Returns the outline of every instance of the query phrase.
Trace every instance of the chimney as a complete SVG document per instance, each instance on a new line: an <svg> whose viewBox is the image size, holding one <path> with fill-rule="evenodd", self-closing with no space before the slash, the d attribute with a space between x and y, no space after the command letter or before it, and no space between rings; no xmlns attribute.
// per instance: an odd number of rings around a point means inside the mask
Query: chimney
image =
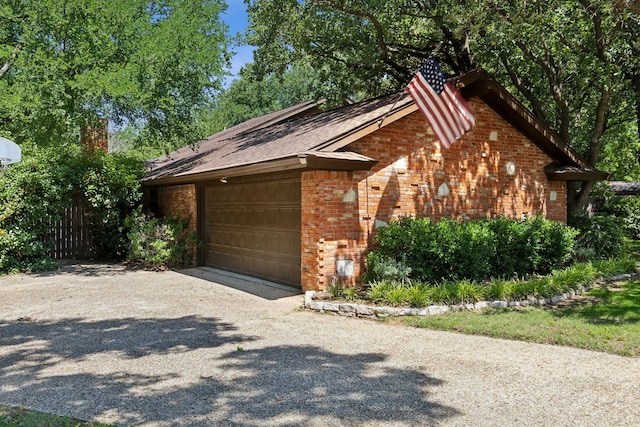
<svg viewBox="0 0 640 427"><path fill-rule="evenodd" d="M108 118L99 118L96 122L87 125L81 128L80 137L80 142L81 146L91 150L98 148L108 153Z"/></svg>

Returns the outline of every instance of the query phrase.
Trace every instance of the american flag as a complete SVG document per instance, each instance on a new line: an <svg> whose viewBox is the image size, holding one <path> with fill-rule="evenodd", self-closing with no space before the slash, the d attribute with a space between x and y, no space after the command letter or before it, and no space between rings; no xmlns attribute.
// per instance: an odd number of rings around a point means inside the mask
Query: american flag
<svg viewBox="0 0 640 427"><path fill-rule="evenodd" d="M406 88L407 91L426 118L444 148L448 148L467 131L473 128L475 124L475 118L469 106L459 93L447 81L435 58L429 57L422 64L419 70Z"/></svg>

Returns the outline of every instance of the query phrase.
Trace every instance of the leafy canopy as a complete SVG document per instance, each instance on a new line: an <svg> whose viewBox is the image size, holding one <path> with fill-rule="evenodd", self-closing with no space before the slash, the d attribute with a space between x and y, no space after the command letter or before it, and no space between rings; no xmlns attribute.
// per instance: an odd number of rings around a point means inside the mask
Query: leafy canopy
<svg viewBox="0 0 640 427"><path fill-rule="evenodd" d="M195 111L210 100L213 91L221 87L221 80L230 57L226 27L218 18L226 6L222 0L109 0L4 0L0 7L0 129L19 142L29 140L46 145L93 122L99 117L107 117L115 124L132 124L144 128L139 137L172 147L193 139Z"/></svg>

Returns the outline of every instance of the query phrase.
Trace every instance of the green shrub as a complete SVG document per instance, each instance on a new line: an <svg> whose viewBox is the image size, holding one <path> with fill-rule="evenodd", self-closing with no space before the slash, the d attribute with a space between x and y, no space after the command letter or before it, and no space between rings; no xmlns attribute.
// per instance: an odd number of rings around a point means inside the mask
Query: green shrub
<svg viewBox="0 0 640 427"><path fill-rule="evenodd" d="M382 280L405 282L408 280L411 272L411 268L405 265L403 261L385 257L376 252L370 252L367 257L367 280L371 281Z"/></svg>
<svg viewBox="0 0 640 427"><path fill-rule="evenodd" d="M570 225L580 231L576 239L575 251L578 256L586 253L593 254L594 259L616 258L622 255L626 249L625 238L625 232L620 219L610 215L597 215L589 216L585 214L578 214L570 216L569 221Z"/></svg>
<svg viewBox="0 0 640 427"><path fill-rule="evenodd" d="M470 280L479 282L492 277L515 277L533 274L548 274L552 269L564 267L571 256L576 231L559 223L545 220L540 217L519 221L504 218L464 221L449 219L433 222L427 218L401 217L378 231L375 238L378 247L367 256L367 271L364 277L370 280L387 279L404 280L404 275L413 280L432 283L444 280Z"/></svg>
<svg viewBox="0 0 640 427"><path fill-rule="evenodd" d="M428 286L417 283L402 283L395 281L375 281L370 284L367 292L366 297L374 302L385 305L398 306L403 306L408 305L414 307L422 307L431 303Z"/></svg>
<svg viewBox="0 0 640 427"><path fill-rule="evenodd" d="M427 286L417 283L410 286L407 290L407 294L405 298L407 303L412 307L423 307L429 305L431 302L429 291Z"/></svg>
<svg viewBox="0 0 640 427"><path fill-rule="evenodd" d="M372 301L376 303L381 303L385 301L386 295L389 289L397 285L393 282L387 281L376 281L369 283L369 289L367 290L366 297Z"/></svg>
<svg viewBox="0 0 640 427"><path fill-rule="evenodd" d="M128 260L133 263L145 266L146 268L157 269L187 266L193 264L198 242L196 233L188 227L189 219L173 218L159 219L146 216L141 213L141 209L136 209L126 220L126 224L130 231L128 232L129 244Z"/></svg>
<svg viewBox="0 0 640 427"><path fill-rule="evenodd" d="M447 304L453 302L452 297L450 290L450 286L443 284L438 285L434 286L429 289L428 295L431 301L436 304Z"/></svg>
<svg viewBox="0 0 640 427"><path fill-rule="evenodd" d="M90 220L94 242L98 248L100 257L116 257L125 255L127 244L124 228L124 218L139 202L141 195L139 180L144 172L142 162L120 155L112 156L100 151L90 152L83 150L77 143L61 141L59 145L43 148L27 144L23 145L23 156L21 161L0 171L0 272L34 270L58 265L49 258L51 224L61 219L65 209L77 198L82 198L91 209L92 216Z"/></svg>
<svg viewBox="0 0 640 427"><path fill-rule="evenodd" d="M617 195L607 194L605 202L599 211L605 214L609 214L621 219L621 223L626 230L628 235L635 239L640 239L640 197L633 195Z"/></svg>
<svg viewBox="0 0 640 427"><path fill-rule="evenodd" d="M514 282L509 280L501 279L497 279L489 283L486 290L486 294L489 300L511 300L514 295Z"/></svg>
<svg viewBox="0 0 640 427"><path fill-rule="evenodd" d="M333 297L339 299L343 299L347 301L355 301L359 296L359 288L352 286L346 286L343 284L336 282L330 284L327 290Z"/></svg>
<svg viewBox="0 0 640 427"><path fill-rule="evenodd" d="M634 272L638 272L638 264L636 260L629 256L622 256L622 257L605 260L597 260L592 263L593 267L604 277L608 277L621 274Z"/></svg>
<svg viewBox="0 0 640 427"><path fill-rule="evenodd" d="M127 239L125 220L139 204L142 196L140 181L144 173L141 162L135 158L122 154L107 154L99 149L82 159L84 171L82 178L80 190L83 198L91 208L90 222L93 238L99 257L111 259L121 259L126 257L129 243Z"/></svg>
<svg viewBox="0 0 640 427"><path fill-rule="evenodd" d="M629 259L601 261L596 263L586 263L576 264L561 270L555 270L547 276L537 276L527 279L497 279L487 283L478 283L470 280L452 281L446 281L435 286L412 281L405 283L394 281L383 280L370 283L365 297L377 304L385 305L421 307L431 304L451 304L472 303L483 300L520 300L532 298L549 297L559 295L572 289L576 289L593 284L604 271L619 273L636 271L636 263Z"/></svg>
<svg viewBox="0 0 640 427"><path fill-rule="evenodd" d="M485 295L485 288L474 281L467 280L463 280L454 283L451 287L451 300L456 302L467 303L473 303L484 299Z"/></svg>

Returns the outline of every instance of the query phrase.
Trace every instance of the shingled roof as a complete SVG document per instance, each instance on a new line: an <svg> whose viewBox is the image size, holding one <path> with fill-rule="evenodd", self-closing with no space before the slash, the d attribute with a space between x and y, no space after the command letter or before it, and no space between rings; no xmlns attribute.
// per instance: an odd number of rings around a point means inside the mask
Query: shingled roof
<svg viewBox="0 0 640 427"><path fill-rule="evenodd" d="M303 115L318 106L314 103L306 103L253 119L211 136L189 147L185 147L147 163L148 172L142 182L146 185L157 185L185 183L261 173L301 169L352 170L368 170L377 162L373 159L347 150L349 144L417 110L411 98L403 91L312 115ZM597 180L606 179L607 173L596 170L557 135L483 71L477 69L455 80L462 93L467 98L479 96L508 121L526 135L555 161L546 171L550 179L565 180L570 175L571 180ZM568 166L572 174L565 173Z"/></svg>
<svg viewBox="0 0 640 427"><path fill-rule="evenodd" d="M615 193L613 194L622 195L640 195L640 181L611 181L609 184L610 189Z"/></svg>

